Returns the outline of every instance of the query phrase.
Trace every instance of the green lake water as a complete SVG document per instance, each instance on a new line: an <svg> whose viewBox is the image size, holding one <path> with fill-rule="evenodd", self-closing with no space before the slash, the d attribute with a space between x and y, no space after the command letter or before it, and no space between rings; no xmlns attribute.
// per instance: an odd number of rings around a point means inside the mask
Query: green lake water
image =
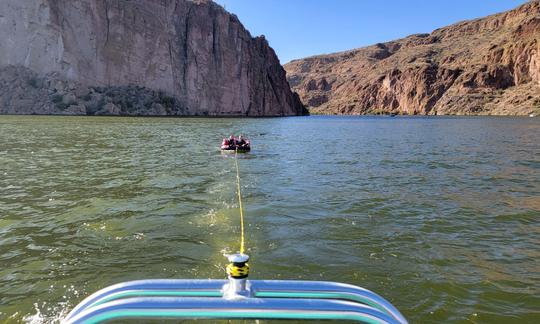
<svg viewBox="0 0 540 324"><path fill-rule="evenodd" d="M247 240L253 279L291 279L341 281L371 289L390 300L413 323L540 323L540 118L440 117L313 117L252 119L144 118L0 116L0 322L56 322L86 296L108 285L129 280L149 278L223 278L226 261L222 253L238 250L239 220L235 186L234 157L218 151L222 136L244 132L253 142L253 152L239 157L247 228Z"/></svg>

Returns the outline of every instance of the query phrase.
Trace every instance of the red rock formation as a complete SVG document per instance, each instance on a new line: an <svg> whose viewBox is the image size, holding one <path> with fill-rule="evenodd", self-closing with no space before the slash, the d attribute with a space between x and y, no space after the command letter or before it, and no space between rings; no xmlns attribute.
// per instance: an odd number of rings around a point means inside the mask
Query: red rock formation
<svg viewBox="0 0 540 324"><path fill-rule="evenodd" d="M501 114L523 115L540 112L540 0L534 0L511 11L470 21L463 22L436 30L429 34L418 34L399 40L335 54L319 56L293 61L285 66L291 86L299 93L302 100L313 112L335 114L362 114L385 113L414 114Z"/></svg>

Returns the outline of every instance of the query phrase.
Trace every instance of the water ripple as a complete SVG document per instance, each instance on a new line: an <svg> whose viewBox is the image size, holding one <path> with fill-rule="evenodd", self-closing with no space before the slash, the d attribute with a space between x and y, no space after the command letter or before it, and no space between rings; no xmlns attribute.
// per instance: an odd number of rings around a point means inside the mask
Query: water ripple
<svg viewBox="0 0 540 324"><path fill-rule="evenodd" d="M248 251L252 257L254 278L283 279L334 280L360 285L379 292L398 306L412 322L430 323L447 322L531 323L538 319L540 218L540 120L528 118L424 118L321 117L274 119L212 119L33 117L0 116L0 321L56 322L74 305L90 293L111 283L142 278L223 278L225 261L222 252L238 250L238 206L235 194L234 158L215 149L222 137L232 132L250 135L255 151L239 157L248 228Z"/></svg>

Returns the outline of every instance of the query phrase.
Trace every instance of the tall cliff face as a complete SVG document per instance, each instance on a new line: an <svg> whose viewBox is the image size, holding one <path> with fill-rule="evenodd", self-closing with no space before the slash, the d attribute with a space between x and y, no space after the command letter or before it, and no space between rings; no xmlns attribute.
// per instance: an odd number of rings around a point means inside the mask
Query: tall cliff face
<svg viewBox="0 0 540 324"><path fill-rule="evenodd" d="M291 62L285 66L291 84L312 111L321 113L354 114L390 113L411 114L488 114L509 115L540 114L540 1L536 0L508 12L457 24L436 30L430 34L413 35L404 39L335 54L312 57Z"/></svg>
<svg viewBox="0 0 540 324"><path fill-rule="evenodd" d="M1 0L0 5L0 85L0 113L134 114L165 115L233 115L264 116L298 115L304 111L297 96L291 92L278 58L263 37L252 38L236 17L211 1L167 0Z"/></svg>

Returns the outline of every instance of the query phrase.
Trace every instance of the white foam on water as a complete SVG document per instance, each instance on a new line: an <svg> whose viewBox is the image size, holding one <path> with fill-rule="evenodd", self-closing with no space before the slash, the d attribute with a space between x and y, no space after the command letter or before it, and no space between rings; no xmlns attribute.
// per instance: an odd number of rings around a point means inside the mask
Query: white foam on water
<svg viewBox="0 0 540 324"><path fill-rule="evenodd" d="M73 299L79 299L81 292L73 285L68 286L62 285L66 295L62 296L62 301L55 303L50 303L46 301L41 303L33 303L35 313L23 316L21 322L29 324L60 324L61 322L68 314L74 306L71 301ZM50 290L54 290L54 285L50 285ZM16 316L19 314L17 313L11 316Z"/></svg>
<svg viewBox="0 0 540 324"><path fill-rule="evenodd" d="M71 306L69 302L61 302L55 305L50 305L45 301L41 306L34 302L34 307L35 313L24 316L22 319L23 322L29 324L54 324L61 323L62 319L66 317L70 310Z"/></svg>

